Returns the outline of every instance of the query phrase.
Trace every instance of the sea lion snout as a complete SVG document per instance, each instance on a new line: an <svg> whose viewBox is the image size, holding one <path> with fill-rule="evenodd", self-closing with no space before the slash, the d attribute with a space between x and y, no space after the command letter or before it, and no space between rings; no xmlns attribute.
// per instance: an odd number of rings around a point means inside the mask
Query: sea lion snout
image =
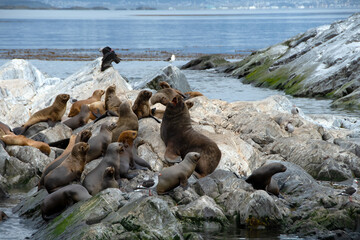
<svg viewBox="0 0 360 240"><path fill-rule="evenodd" d="M196 152L192 152L191 151L190 156L194 161L198 161L200 159L201 155L200 153Z"/></svg>

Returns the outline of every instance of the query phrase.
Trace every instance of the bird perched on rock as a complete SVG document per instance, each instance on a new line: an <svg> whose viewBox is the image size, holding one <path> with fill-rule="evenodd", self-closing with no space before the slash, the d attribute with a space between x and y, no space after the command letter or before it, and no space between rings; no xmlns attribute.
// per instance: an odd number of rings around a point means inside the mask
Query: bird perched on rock
<svg viewBox="0 0 360 240"><path fill-rule="evenodd" d="M351 203L352 199L353 198L351 198L353 194L357 191L358 186L358 182L355 178L352 185L353 186L351 186L347 188L342 192L337 195L349 196L349 200Z"/></svg>
<svg viewBox="0 0 360 240"><path fill-rule="evenodd" d="M285 130L291 134L294 132L294 127L291 122L288 122L285 126Z"/></svg>
<svg viewBox="0 0 360 240"><path fill-rule="evenodd" d="M154 179L144 179L144 181L139 185L135 188L135 190L144 189L148 189L149 191L149 196L152 196L151 190L156 188L156 187L158 183L158 177L160 173L156 174L155 173Z"/></svg>
<svg viewBox="0 0 360 240"><path fill-rule="evenodd" d="M170 63L170 64L175 61L175 56L173 53L170 58L169 56L168 60L167 58L166 61Z"/></svg>
<svg viewBox="0 0 360 240"><path fill-rule="evenodd" d="M293 105L293 108L291 110L292 115L294 116L298 114L299 113L299 109L295 106L297 105Z"/></svg>

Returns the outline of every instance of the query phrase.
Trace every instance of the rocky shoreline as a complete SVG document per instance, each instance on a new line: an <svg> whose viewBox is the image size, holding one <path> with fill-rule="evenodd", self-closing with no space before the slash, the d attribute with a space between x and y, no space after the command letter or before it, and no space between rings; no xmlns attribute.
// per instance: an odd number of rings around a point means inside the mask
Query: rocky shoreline
<svg viewBox="0 0 360 240"><path fill-rule="evenodd" d="M41 217L40 204L47 194L45 190L34 189L45 166L61 153L62 149L52 148L49 157L31 146L0 146L0 187L5 190L21 188L30 190L26 197L14 210L37 230L31 238L40 239L58 239L69 238L92 239L112 238L117 239L137 238L142 239L203 239L197 231L220 231L235 225L240 228L273 229L303 237L327 239L356 239L360 237L360 195L354 194L351 203L347 196L337 195L350 184L353 178L360 178L360 143L359 120L355 118L346 118L323 115L306 116L301 110L296 116L291 113L292 104L285 96L273 96L262 101L229 103L221 100L212 100L204 96L191 99L193 106L190 110L193 128L216 142L223 154L216 171L202 179L190 178L190 186L186 191L179 187L168 195L149 195L148 191L132 191L138 184L151 177L167 165L164 159L165 146L160 137L160 124L149 118L139 120L138 138L143 142L138 148L138 155L150 164L154 171L139 171L139 175L130 181L124 179L121 189L107 189L86 201L78 202L52 221L46 223ZM80 99L91 95L95 89L103 89L112 84L117 85L117 95L134 101L139 91L133 89L116 70L112 68L100 73L100 57L66 79L48 78L26 61L14 60L0 68L1 121L15 127L21 125L28 116L29 111L33 112L49 105L56 95L63 92ZM255 190L244 179L260 166L274 161L283 163L288 171L274 175L284 199L273 196L262 190ZM60 122L53 127L36 124L30 137L48 142L64 139L84 129L91 129L95 136L102 123L116 121L117 117L109 117L94 123L90 123L73 131ZM177 82L184 81L181 71L177 67L169 66L159 74L169 81ZM149 87L159 76L152 79L144 79L144 83L139 85ZM87 165L84 174L90 171L101 159ZM295 129L292 133L286 131L285 126L290 121ZM17 80L25 85L13 85ZM160 104L155 104L158 109L165 108ZM71 103L67 107L68 114Z"/></svg>

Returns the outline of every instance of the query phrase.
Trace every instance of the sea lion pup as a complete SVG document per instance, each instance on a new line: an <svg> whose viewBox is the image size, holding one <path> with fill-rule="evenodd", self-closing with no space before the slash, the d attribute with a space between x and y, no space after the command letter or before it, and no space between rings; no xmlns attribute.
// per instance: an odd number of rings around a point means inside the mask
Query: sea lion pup
<svg viewBox="0 0 360 240"><path fill-rule="evenodd" d="M117 65L121 60L116 54L114 50L107 46L101 49L99 49L103 54L102 62L101 67L101 71L105 71L107 68L112 67L112 64L110 64L114 61Z"/></svg>
<svg viewBox="0 0 360 240"><path fill-rule="evenodd" d="M78 142L80 143L75 144L72 150L70 155L57 167L47 174L44 179L44 185L48 192L50 193L55 191L59 188L65 186L69 184L73 181L79 181L83 170L85 165L86 157L86 153L89 148L89 144L82 142Z"/></svg>
<svg viewBox="0 0 360 240"><path fill-rule="evenodd" d="M116 142L123 131L130 130L138 131L139 124L138 123L138 118L134 112L132 111L130 102L128 101L124 101L120 106L118 112L119 113L119 117L117 123L117 127L112 131L113 135L112 138L112 142Z"/></svg>
<svg viewBox="0 0 360 240"><path fill-rule="evenodd" d="M48 164L43 171L40 179L38 185L38 190L43 189L44 187L44 180L46 175L61 164L69 155L73 149L74 145L80 142L88 142L88 141L92 134L90 130L83 130L83 131L76 135L72 135L70 138L68 146L66 148L61 155Z"/></svg>
<svg viewBox="0 0 360 240"><path fill-rule="evenodd" d="M88 192L82 185L76 184L72 184L61 188L45 197L41 205L42 218L47 221L52 219L56 217L62 213L66 209L79 201L83 201L91 198L92 197Z"/></svg>
<svg viewBox="0 0 360 240"><path fill-rule="evenodd" d="M11 129L8 125L0 121L0 137L4 135L14 135L14 134Z"/></svg>
<svg viewBox="0 0 360 240"><path fill-rule="evenodd" d="M97 117L98 116L104 114L106 111L105 107L105 103L102 101L96 101L96 102L89 104L90 112L91 112L90 117L91 120L95 120ZM93 114L95 113L96 115Z"/></svg>
<svg viewBox="0 0 360 240"><path fill-rule="evenodd" d="M118 184L118 186L121 186L120 171L120 164L121 166L120 156L125 150L123 143L116 142L108 145L106 153L104 157L98 165L98 166L86 175L82 183L83 186L88 190L91 195L94 195L95 190L99 189L102 184L104 178L104 174L105 170L109 167L113 167L115 169L115 173L114 177Z"/></svg>
<svg viewBox="0 0 360 240"><path fill-rule="evenodd" d="M122 102L118 96L116 94L116 85L113 84L106 89L105 96L105 108L107 111L111 111L117 114L118 112L118 110Z"/></svg>
<svg viewBox="0 0 360 240"><path fill-rule="evenodd" d="M110 123L105 123L101 125L101 126L99 134L90 138L88 142L89 146L89 149L87 153L86 159L86 163L88 163L104 154L105 154L106 150L112 139L112 130L116 127L116 123L108 124Z"/></svg>
<svg viewBox="0 0 360 240"><path fill-rule="evenodd" d="M201 156L198 152L188 152L185 157L183 161L176 165L171 166L163 169L160 173L158 178L157 191L158 194L163 194L175 188L180 185L185 190L188 186L188 178L192 175Z"/></svg>
<svg viewBox="0 0 360 240"><path fill-rule="evenodd" d="M122 142L126 146L125 151L129 152L130 158L130 164L129 162L130 169L140 169L145 170L149 169L152 170L152 169L148 162L138 156L134 142L137 136L137 131L127 130L128 131L123 131L120 135L118 139L118 142Z"/></svg>
<svg viewBox="0 0 360 240"><path fill-rule="evenodd" d="M80 113L81 107L81 106L85 104L89 104L93 103L97 101L100 101L103 94L105 93L104 90L102 90L98 89L100 90L95 90L92 95L92 96L84 100L79 100L73 103L70 109L70 111L68 115L68 117L73 117Z"/></svg>
<svg viewBox="0 0 360 240"><path fill-rule="evenodd" d="M79 127L86 125L90 118L90 114L91 114L89 106L87 104L83 104L79 113L73 117L70 118L62 122L73 130Z"/></svg>
<svg viewBox="0 0 360 240"><path fill-rule="evenodd" d="M0 211L0 222L1 222L9 217L2 211Z"/></svg>
<svg viewBox="0 0 360 240"><path fill-rule="evenodd" d="M285 172L287 168L282 164L280 163L271 163L262 166L252 172L252 173L245 181L253 186L254 189L257 189L266 190L266 187L270 184L272 176L277 173L281 172Z"/></svg>
<svg viewBox="0 0 360 240"><path fill-rule="evenodd" d="M66 110L66 104L70 97L68 94L60 94L56 96L54 103L50 106L39 111L34 113L30 118L22 127L14 128L14 132L17 136L22 134L32 125L39 122L43 122L48 121L50 126L54 126L55 122L61 121L61 119L64 114Z"/></svg>
<svg viewBox="0 0 360 240"><path fill-rule="evenodd" d="M49 155L51 151L50 146L46 143L38 141L33 140L25 137L26 136L20 135L4 135L0 137L0 140L4 142L6 145L10 145L29 146L34 147L40 150L40 151L48 156L50 156Z"/></svg>
<svg viewBox="0 0 360 240"><path fill-rule="evenodd" d="M159 123L161 122L152 115L150 105L149 100L152 95L152 92L146 90L142 90L138 95L132 107L133 112L137 115L138 119L147 118L145 117L150 117L157 121Z"/></svg>
<svg viewBox="0 0 360 240"><path fill-rule="evenodd" d="M198 152L201 156L195 169L194 175L199 178L201 178L213 172L216 168L221 158L221 152L215 142L192 128L190 116L188 109L181 96L177 95L172 101L167 104L160 129L161 133L161 137L167 147L165 154L165 160L170 163L179 162L189 152Z"/></svg>

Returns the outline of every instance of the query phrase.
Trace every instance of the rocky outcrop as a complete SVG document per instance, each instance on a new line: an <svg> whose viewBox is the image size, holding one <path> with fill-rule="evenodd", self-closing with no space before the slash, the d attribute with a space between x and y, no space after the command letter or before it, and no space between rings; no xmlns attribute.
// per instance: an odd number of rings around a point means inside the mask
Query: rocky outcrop
<svg viewBox="0 0 360 240"><path fill-rule="evenodd" d="M184 65L179 69L184 70L184 69L195 70L202 70L209 69L213 68L220 67L229 63L229 62L222 57L218 55L207 55L196 59L192 60Z"/></svg>
<svg viewBox="0 0 360 240"><path fill-rule="evenodd" d="M225 71L231 75L242 79L246 83L250 83L256 86L275 88L284 90L287 93L296 96L302 96L313 97L320 96L335 99L334 105L344 105L360 107L359 97L360 85L360 58L358 52L358 45L360 29L360 14L357 13L345 20L339 21L330 25L318 27L296 36L281 43L262 50L257 51L240 62L231 63Z"/></svg>

